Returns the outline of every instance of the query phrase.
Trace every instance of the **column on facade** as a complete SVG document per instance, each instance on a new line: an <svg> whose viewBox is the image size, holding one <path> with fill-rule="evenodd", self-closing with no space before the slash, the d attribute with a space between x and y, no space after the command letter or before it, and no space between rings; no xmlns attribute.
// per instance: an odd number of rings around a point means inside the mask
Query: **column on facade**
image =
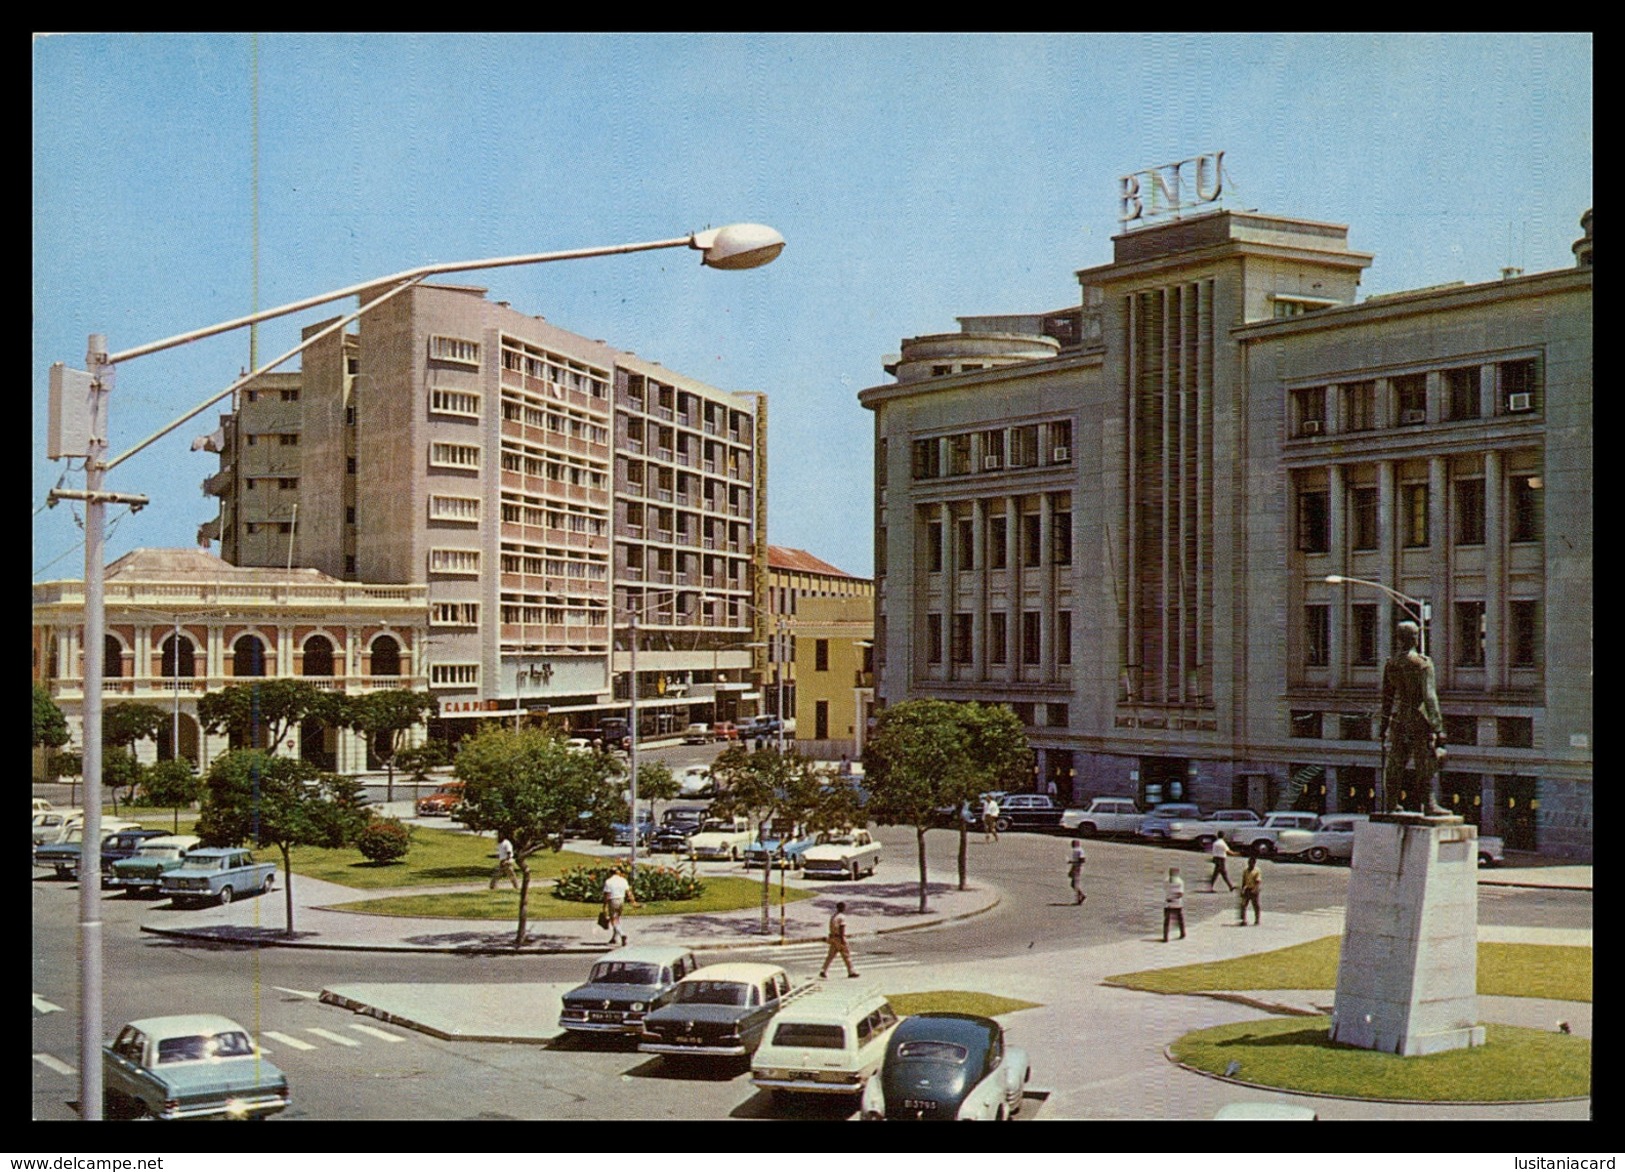
<svg viewBox="0 0 1625 1172"><path fill-rule="evenodd" d="M1449 539L1447 506L1449 481L1447 457L1435 456L1428 460L1428 515L1430 564L1432 570L1428 596L1433 609L1427 652L1434 661L1438 686L1447 687L1453 680L1454 638L1451 594L1449 588L1451 565L1451 544Z"/></svg>
<svg viewBox="0 0 1625 1172"><path fill-rule="evenodd" d="M1176 476L1174 462L1172 384L1174 356L1172 352L1174 332L1170 327L1172 291L1166 286L1157 292L1161 299L1161 338L1162 362L1160 384L1162 434L1161 439L1161 522L1159 532L1160 589L1159 600L1160 646L1157 703L1169 703L1176 699L1177 693L1169 686L1177 643L1172 637L1169 602L1175 584L1171 578L1175 537L1172 522L1173 499Z"/></svg>
<svg viewBox="0 0 1625 1172"><path fill-rule="evenodd" d="M206 653L205 651L206 669L205 675L208 681L221 680L225 675L224 660L225 631L223 625L212 624L208 627Z"/></svg>
<svg viewBox="0 0 1625 1172"><path fill-rule="evenodd" d="M1053 536L1053 495L1045 493L1039 497L1039 519L1038 582L1040 594L1039 680L1052 683L1054 677L1054 629L1056 624L1055 613L1055 579L1057 568L1054 559Z"/></svg>
<svg viewBox="0 0 1625 1172"><path fill-rule="evenodd" d="M285 679L294 675L294 629L291 625L279 624L275 627L277 645L274 653L277 659L277 668L274 675Z"/></svg>
<svg viewBox="0 0 1625 1172"><path fill-rule="evenodd" d="M1021 497L1015 493L1005 498L1006 525L1005 556L1007 588L1006 611L1006 649L1005 680L1013 683L1021 678L1022 652L1022 615L1025 579L1021 563Z"/></svg>
<svg viewBox="0 0 1625 1172"><path fill-rule="evenodd" d="M81 691L84 677L82 654L82 628L77 626L63 628L64 640L64 656L61 661L63 677L81 681Z"/></svg>
<svg viewBox="0 0 1625 1172"><path fill-rule="evenodd" d="M1495 785L1495 775L1488 773L1480 775L1480 814L1479 833L1483 836L1498 835L1499 812L1496 800Z"/></svg>
<svg viewBox="0 0 1625 1172"><path fill-rule="evenodd" d="M1502 457L1498 450L1492 449L1484 453L1484 599L1486 619L1484 690L1489 693L1506 686L1508 679L1508 645L1503 635L1507 619L1505 550L1507 537L1503 505L1505 487Z"/></svg>
<svg viewBox="0 0 1625 1172"><path fill-rule="evenodd" d="M1126 425L1124 496L1124 510L1121 518L1123 538L1123 587L1120 596L1127 601L1123 618L1123 656L1118 668L1129 677L1129 697L1137 702L1141 699L1135 668L1139 660L1138 591L1138 554L1136 477L1138 473L1137 452L1137 385L1139 358L1136 347L1138 335L1138 295L1124 297L1124 316L1126 323L1124 414Z"/></svg>
<svg viewBox="0 0 1625 1172"><path fill-rule="evenodd" d="M1328 545L1334 566L1348 566L1350 557L1346 513L1346 479L1343 465L1334 463L1328 467L1328 498L1329 502ZM1328 627L1328 685L1334 689L1342 687L1345 681L1346 618L1349 605L1348 588L1335 590L1330 597L1330 611Z"/></svg>
<svg viewBox="0 0 1625 1172"><path fill-rule="evenodd" d="M1439 370L1429 370L1425 376L1425 403L1427 423L1431 425L1444 421L1447 415L1443 384L1443 373Z"/></svg>
<svg viewBox="0 0 1625 1172"><path fill-rule="evenodd" d="M1337 766L1328 764L1324 768L1323 780L1326 790L1325 812L1329 814L1342 812L1344 804L1344 797L1342 793L1342 782Z"/></svg>
<svg viewBox="0 0 1625 1172"><path fill-rule="evenodd" d="M1392 427L1397 413L1397 407L1392 401L1393 390L1391 380L1387 378L1379 378L1375 380L1372 425L1374 429L1383 430Z"/></svg>
<svg viewBox="0 0 1625 1172"><path fill-rule="evenodd" d="M957 539L957 526L953 502L945 501L938 505L938 522L941 527L943 562L942 583L943 614L942 624L946 672L945 679L957 680L961 675L954 638L955 619L959 604L959 568L962 558Z"/></svg>
<svg viewBox="0 0 1625 1172"><path fill-rule="evenodd" d="M1377 462L1378 516L1378 556L1379 576L1386 584L1397 583L1400 516L1400 505L1397 492L1397 466L1391 459ZM1384 662L1392 653L1393 604L1384 593L1377 601L1379 606L1378 633L1378 663Z"/></svg>
<svg viewBox="0 0 1625 1172"><path fill-rule="evenodd" d="M152 625L148 624L137 624L134 629L132 675L138 679L153 677L152 662Z"/></svg>
<svg viewBox="0 0 1625 1172"><path fill-rule="evenodd" d="M985 680L987 676L986 635L990 564L986 536L986 514L988 503L983 497L971 500L970 509L973 548L981 555L973 561L972 598L971 610L972 618L971 677L977 680Z"/></svg>

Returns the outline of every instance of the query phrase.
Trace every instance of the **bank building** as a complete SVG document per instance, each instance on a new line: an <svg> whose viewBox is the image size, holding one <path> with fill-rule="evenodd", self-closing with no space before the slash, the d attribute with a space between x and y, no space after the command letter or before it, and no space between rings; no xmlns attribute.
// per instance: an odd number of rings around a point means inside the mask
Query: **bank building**
<svg viewBox="0 0 1625 1172"><path fill-rule="evenodd" d="M959 317L959 331L905 338L884 383L859 392L875 423L876 706L922 697L1006 703L1022 718L1035 751L1032 786L1077 804L1102 794L1223 806L1361 813L1377 803L1379 677L1398 622L1419 613L1436 670L1448 749L1443 800L1509 848L1590 860L1592 805L1592 212L1584 212L1573 267L1361 298L1360 277L1373 255L1350 248L1347 226L1232 210L1207 210L1121 232L1106 263L1078 270L1078 302L1049 312Z"/></svg>

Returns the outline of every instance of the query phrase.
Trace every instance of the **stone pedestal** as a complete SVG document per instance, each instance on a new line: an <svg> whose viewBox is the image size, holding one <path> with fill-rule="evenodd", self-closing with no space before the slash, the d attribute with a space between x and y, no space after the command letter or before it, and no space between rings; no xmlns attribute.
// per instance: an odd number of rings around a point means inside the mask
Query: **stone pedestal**
<svg viewBox="0 0 1625 1172"><path fill-rule="evenodd" d="M1331 1033L1335 1041L1408 1057L1483 1044L1485 1030L1478 1023L1476 995L1477 925L1477 830L1458 818L1389 813L1357 825Z"/></svg>

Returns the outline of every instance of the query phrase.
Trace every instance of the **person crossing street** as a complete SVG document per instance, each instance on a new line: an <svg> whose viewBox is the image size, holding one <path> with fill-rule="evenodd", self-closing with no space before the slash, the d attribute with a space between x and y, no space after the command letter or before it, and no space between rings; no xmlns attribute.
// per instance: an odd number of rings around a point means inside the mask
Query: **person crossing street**
<svg viewBox="0 0 1625 1172"><path fill-rule="evenodd" d="M1256 927L1261 919L1260 906L1261 876L1256 855L1249 855L1248 862L1241 878L1238 913L1239 917L1238 923L1242 925L1246 924L1246 911L1249 905L1252 907L1254 916L1253 922Z"/></svg>
<svg viewBox="0 0 1625 1172"><path fill-rule="evenodd" d="M853 966L847 936L847 920L845 914L846 906L845 902L837 902L834 913L830 917L828 927L828 950L819 974L820 979L827 978L830 963L838 956L845 962L849 977L856 977L860 975Z"/></svg>
<svg viewBox="0 0 1625 1172"><path fill-rule="evenodd" d="M1081 904L1088 898L1082 889L1081 880L1084 865L1086 860L1081 840L1074 838L1071 842L1068 870L1069 879L1074 896L1074 904Z"/></svg>
<svg viewBox="0 0 1625 1172"><path fill-rule="evenodd" d="M1235 892L1235 886L1230 879L1227 872L1227 861L1234 853L1222 836L1216 836L1210 848L1212 871L1208 879L1210 891L1216 891L1216 883L1221 877L1231 892Z"/></svg>

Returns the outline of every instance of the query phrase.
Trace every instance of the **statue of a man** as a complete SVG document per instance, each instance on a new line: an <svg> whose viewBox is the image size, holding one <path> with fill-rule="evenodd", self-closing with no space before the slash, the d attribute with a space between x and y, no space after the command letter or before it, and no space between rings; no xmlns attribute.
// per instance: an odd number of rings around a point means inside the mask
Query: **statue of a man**
<svg viewBox="0 0 1625 1172"><path fill-rule="evenodd" d="M1418 792L1426 788L1425 814L1445 815L1450 812L1440 803L1437 775L1444 744L1442 721L1435 686L1433 662L1418 650L1419 626L1407 620L1396 627L1397 648L1384 667L1382 677L1380 736L1385 742L1391 725L1395 735L1387 754L1384 782L1388 794L1400 793L1406 766L1413 765Z"/></svg>

